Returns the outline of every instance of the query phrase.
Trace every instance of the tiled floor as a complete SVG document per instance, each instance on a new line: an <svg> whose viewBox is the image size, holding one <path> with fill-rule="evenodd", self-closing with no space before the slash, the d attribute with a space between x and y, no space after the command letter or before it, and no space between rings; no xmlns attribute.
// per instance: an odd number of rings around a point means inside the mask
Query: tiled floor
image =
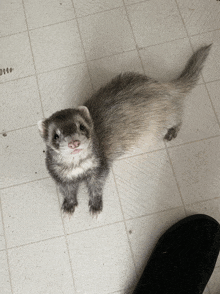
<svg viewBox="0 0 220 294"><path fill-rule="evenodd" d="M0 6L0 68L13 68L12 72L0 76L1 113L0 118L1 133L0 226L0 294L75 294L126 294L131 292L157 240L166 229L181 218L194 213L205 213L220 221L220 19L220 2L215 0L154 0L149 1L133 0L2 0ZM184 122L177 139L166 145L162 143L148 148L146 141L114 164L104 192L104 209L98 219L93 219L88 212L88 198L86 189L82 185L79 195L79 205L73 217L63 216L60 211L61 198L47 172L44 163L44 145L38 133L36 122L59 109L80 105L94 91L115 75L124 71L137 71L166 82L177 76L194 50L200 46L213 42L213 46L198 85L187 98ZM216 294L220 292L220 260L206 289L206 294Z"/></svg>

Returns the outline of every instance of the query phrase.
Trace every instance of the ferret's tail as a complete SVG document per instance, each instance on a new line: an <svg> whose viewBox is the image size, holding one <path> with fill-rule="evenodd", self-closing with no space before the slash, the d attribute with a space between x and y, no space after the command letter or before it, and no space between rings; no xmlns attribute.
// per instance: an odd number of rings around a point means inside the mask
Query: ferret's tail
<svg viewBox="0 0 220 294"><path fill-rule="evenodd" d="M205 61L208 55L212 45L211 43L210 45L202 47L195 52L189 60L186 65L184 69L178 78L172 81L176 88L178 88L181 92L186 93L193 89L197 82L199 78L199 75L203 67Z"/></svg>

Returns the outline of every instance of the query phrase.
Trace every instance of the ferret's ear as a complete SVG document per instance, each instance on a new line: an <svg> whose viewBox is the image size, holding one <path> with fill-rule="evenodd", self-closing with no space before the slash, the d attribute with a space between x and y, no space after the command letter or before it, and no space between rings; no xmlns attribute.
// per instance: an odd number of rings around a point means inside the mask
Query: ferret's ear
<svg viewBox="0 0 220 294"><path fill-rule="evenodd" d="M39 122L38 120L37 126L38 124L38 129L42 138L45 138L46 132L45 120L40 120Z"/></svg>
<svg viewBox="0 0 220 294"><path fill-rule="evenodd" d="M89 111L87 107L85 106L80 106L76 109L80 110L81 113L87 118L91 120L90 112Z"/></svg>

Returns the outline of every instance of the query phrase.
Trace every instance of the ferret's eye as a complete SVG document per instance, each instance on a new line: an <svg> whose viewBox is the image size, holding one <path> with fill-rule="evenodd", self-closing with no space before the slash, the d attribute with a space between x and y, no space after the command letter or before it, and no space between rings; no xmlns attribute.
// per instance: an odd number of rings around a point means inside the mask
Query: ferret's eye
<svg viewBox="0 0 220 294"><path fill-rule="evenodd" d="M85 131L86 128L85 127L83 124L80 124L80 129L81 131Z"/></svg>
<svg viewBox="0 0 220 294"><path fill-rule="evenodd" d="M59 139L59 135L55 133L54 136L54 140L55 140Z"/></svg>

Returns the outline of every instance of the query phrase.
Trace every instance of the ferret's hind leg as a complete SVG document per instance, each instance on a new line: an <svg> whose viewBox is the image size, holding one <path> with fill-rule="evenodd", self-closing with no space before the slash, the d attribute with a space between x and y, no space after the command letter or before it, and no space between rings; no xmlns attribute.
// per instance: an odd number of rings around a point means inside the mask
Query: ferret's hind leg
<svg viewBox="0 0 220 294"><path fill-rule="evenodd" d="M176 138L181 126L181 123L180 123L175 126L171 128L169 128L165 136L164 135L164 139L167 141L170 141L175 138Z"/></svg>

